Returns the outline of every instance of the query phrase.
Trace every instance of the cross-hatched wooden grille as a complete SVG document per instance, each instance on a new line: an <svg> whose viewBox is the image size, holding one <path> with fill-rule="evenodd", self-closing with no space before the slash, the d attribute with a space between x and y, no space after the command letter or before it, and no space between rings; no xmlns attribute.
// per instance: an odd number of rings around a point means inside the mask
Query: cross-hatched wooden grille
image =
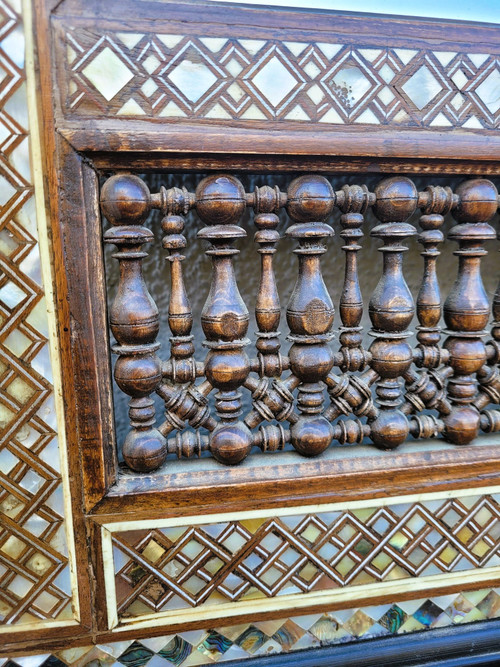
<svg viewBox="0 0 500 667"><path fill-rule="evenodd" d="M499 565L500 559L500 506L494 497L463 498L302 515L234 520L218 523L113 533L118 613L122 618L148 613L301 593L468 570Z"/></svg>
<svg viewBox="0 0 500 667"><path fill-rule="evenodd" d="M30 168L23 25L22 19L9 2L0 0L0 310L0 624L30 623L73 618L63 515L62 488L47 336L47 315L41 278L37 228Z"/></svg>
<svg viewBox="0 0 500 667"><path fill-rule="evenodd" d="M500 104L494 92L500 80L500 54L435 50L430 48L382 48L368 43L356 47L338 42L256 39L143 32L100 33L75 27L61 36L68 47L66 57L67 95L63 102L67 114L74 115L171 119L177 121L219 121L236 120L244 124L259 121L318 123L325 127L334 125L424 127L437 130L454 127L470 130L490 130L499 126Z"/></svg>

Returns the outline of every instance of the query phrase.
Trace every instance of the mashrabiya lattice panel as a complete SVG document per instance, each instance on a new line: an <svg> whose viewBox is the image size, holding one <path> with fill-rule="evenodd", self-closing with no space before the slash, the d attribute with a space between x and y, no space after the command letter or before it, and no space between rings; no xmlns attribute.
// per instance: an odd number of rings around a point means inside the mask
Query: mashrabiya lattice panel
<svg viewBox="0 0 500 667"><path fill-rule="evenodd" d="M497 93L500 82L500 56L494 54L362 46L357 47L336 43L284 41L127 32L96 34L82 29L71 29L66 32L69 82L65 110L72 115L144 117L254 121L264 120L343 124L414 126L436 128L493 129L500 124L500 100Z"/></svg>
<svg viewBox="0 0 500 667"><path fill-rule="evenodd" d="M24 38L22 18L9 3L0 1L0 310L0 624L44 622L50 620L72 618L71 595L64 528L62 491L50 363L47 339L47 318L41 274L34 197L31 183L27 102L24 63Z"/></svg>
<svg viewBox="0 0 500 667"><path fill-rule="evenodd" d="M279 510L273 516L207 524L136 530L112 534L118 614L122 619L178 609L266 598L425 576L500 565L500 496L476 496L343 511L324 512L313 515L280 516Z"/></svg>
<svg viewBox="0 0 500 667"><path fill-rule="evenodd" d="M450 626L454 624L496 618L500 616L500 589L496 588L430 598L404 601L361 608L351 608L279 619L190 631L174 634L66 649L54 655L46 654L0 661L0 667L83 667L96 661L103 664L111 663L128 667L143 665L158 667L206 665L243 658L248 658L277 653L282 653L382 636L402 634L430 628Z"/></svg>

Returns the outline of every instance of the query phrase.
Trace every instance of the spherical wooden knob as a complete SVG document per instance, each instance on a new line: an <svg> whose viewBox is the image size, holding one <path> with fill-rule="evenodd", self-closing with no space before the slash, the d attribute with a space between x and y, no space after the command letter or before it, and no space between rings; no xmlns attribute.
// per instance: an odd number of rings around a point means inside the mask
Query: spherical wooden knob
<svg viewBox="0 0 500 667"><path fill-rule="evenodd" d="M330 347L322 344L314 345L310 344L306 345L301 345L296 343L291 348L289 354L291 372L303 382L309 383L316 382L325 378L333 367L334 363L333 353Z"/></svg>
<svg viewBox="0 0 500 667"><path fill-rule="evenodd" d="M250 452L253 442L253 437L251 432L243 422L237 422L232 424L225 424L221 425L214 430L210 437L210 451L216 460L226 465L235 465L243 461Z"/></svg>
<svg viewBox="0 0 500 667"><path fill-rule="evenodd" d="M130 431L127 436L123 445L122 453L126 464L133 470L139 472L148 472L156 469L163 463L167 455L166 440L157 429L151 428L152 429Z"/></svg>
<svg viewBox="0 0 500 667"><path fill-rule="evenodd" d="M332 212L335 202L335 194L330 184L327 179L321 176L313 175L315 176L302 176L293 180L288 189L287 208L288 213L293 220L299 222L317 222L325 220Z"/></svg>
<svg viewBox="0 0 500 667"><path fill-rule="evenodd" d="M204 223L210 225L220 225L237 224L246 207L245 191L240 181L233 176L223 174L210 176L202 180L196 188L196 208L199 216Z"/></svg>
<svg viewBox="0 0 500 667"><path fill-rule="evenodd" d="M478 436L480 423L480 414L473 406L456 406L444 419L445 427L444 436L447 441L455 445L466 445L472 442Z"/></svg>
<svg viewBox="0 0 500 667"><path fill-rule="evenodd" d="M106 181L102 187L100 201L102 213L112 225L141 225L149 215L151 208L151 198L149 189L142 179L134 175L128 174L119 174L113 176Z"/></svg>
<svg viewBox="0 0 500 667"><path fill-rule="evenodd" d="M379 415L371 424L371 438L375 445L382 449L391 449L395 448L401 444L407 439L409 432L409 424L405 415L399 410L389 410L387 411L380 411Z"/></svg>
<svg viewBox="0 0 500 667"><path fill-rule="evenodd" d="M393 177L382 180L375 188L376 201L373 207L374 213L378 220L384 223L391 222L403 222L409 218L414 212L417 206L418 192L413 182L409 179L405 177Z"/></svg>
<svg viewBox="0 0 500 667"><path fill-rule="evenodd" d="M327 449L331 442L334 434L332 424L322 415L300 417L296 423L291 426L291 443L297 452L306 457L312 457L318 455Z"/></svg>
<svg viewBox="0 0 500 667"><path fill-rule="evenodd" d="M156 355L120 356L115 363L114 376L117 383L121 390L130 395L137 397L147 396L157 388L162 376L160 359Z"/></svg>
<svg viewBox="0 0 500 667"><path fill-rule="evenodd" d="M210 350L205 361L205 375L207 380L215 387L221 390L228 391L234 390L244 383L250 371L250 362L245 352L241 349L228 350Z"/></svg>
<svg viewBox="0 0 500 667"><path fill-rule="evenodd" d="M496 188L491 181L484 179L476 179L462 182L455 191L459 198L459 203L452 213L455 220L460 223L467 222L474 223L487 222L495 215L498 205L498 193Z"/></svg>
<svg viewBox="0 0 500 667"><path fill-rule="evenodd" d="M372 369L384 378L397 378L404 374L411 366L413 357L411 347L402 339L389 340L380 338L376 338L371 345L369 350L372 356L372 360L371 365Z"/></svg>

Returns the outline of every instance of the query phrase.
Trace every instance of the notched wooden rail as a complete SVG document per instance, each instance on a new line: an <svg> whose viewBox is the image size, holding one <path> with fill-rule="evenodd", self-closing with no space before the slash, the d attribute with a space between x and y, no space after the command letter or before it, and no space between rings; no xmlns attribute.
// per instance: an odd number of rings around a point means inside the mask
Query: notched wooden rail
<svg viewBox="0 0 500 667"><path fill-rule="evenodd" d="M195 193L176 187L153 194L138 176L123 174L108 178L101 192L101 210L113 227L105 233L104 242L115 244L120 268L119 287L110 311L110 326L117 343L112 352L118 355L114 373L119 388L131 397L129 408L131 428L123 445L123 458L132 470L147 471L160 467L168 454L190 458L208 450L219 462L232 465L241 462L254 446L264 451L281 451L288 442L303 456L317 456L332 444L360 443L366 436L378 447L392 450L411 436L418 438L442 437L456 445L468 445L482 432L500 431L500 284L494 297L491 339L484 343L491 308L481 280L480 265L484 243L496 237L490 224L499 204L496 186L484 179L465 181L455 191L434 185L419 193L411 180L402 176L385 179L370 193L365 186L347 185L335 192L325 177L315 175L296 178L285 193L266 185L249 194L233 175L214 175L200 181ZM213 269L209 294L200 318L208 353L203 364L195 361L192 331L193 318L183 279L184 216L193 208L205 226L197 234L208 242ZM153 208L162 211L163 246L169 253L171 282L169 316L171 358L163 363L158 356L159 313L142 276L143 245L153 241L153 234L142 225ZM261 278L255 312L258 328L255 358L247 355L249 314L238 290L233 269L234 242L247 234L238 223L247 205L255 210L256 242L261 259ZM279 337L280 307L272 261L279 240L277 211L284 206L293 223L285 233L297 241L298 277L286 313L291 345L288 357L281 354ZM372 342L368 350L363 347L360 322L363 310L357 263L365 211L370 205L379 223L370 233L382 241L383 271L369 304ZM336 206L340 211L345 257L345 277L340 302L340 348L336 353L331 346L334 307L321 274L320 258L326 251L325 240L335 233L326 221ZM436 271L439 244L445 239L440 229L449 210L456 221L447 238L458 243L458 277L443 306L446 331L440 329L442 302ZM424 273L415 305L403 275L404 239L418 232L407 221L417 208L421 210L419 242L423 245ZM152 393L156 392L165 402L165 421L157 427ZM406 341L415 311L419 321L415 350ZM242 389L252 393L252 410L242 419ZM209 408L208 395L215 391L215 416ZM325 407L325 387L330 402Z"/></svg>

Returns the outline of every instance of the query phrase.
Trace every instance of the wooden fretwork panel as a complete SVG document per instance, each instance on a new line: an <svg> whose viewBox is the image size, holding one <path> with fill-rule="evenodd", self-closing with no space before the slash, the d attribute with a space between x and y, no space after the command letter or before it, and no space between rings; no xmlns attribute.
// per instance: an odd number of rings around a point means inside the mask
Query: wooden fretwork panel
<svg viewBox="0 0 500 667"><path fill-rule="evenodd" d="M243 461L254 446L264 451L280 451L289 443L305 458L319 455L332 445L360 443L366 438L381 449L394 449L410 438L442 438L455 445L468 445L481 434L500 431L499 391L500 289L490 303L480 276L484 244L496 238L490 222L498 208L498 193L493 183L484 179L465 181L455 189L429 185L420 193L408 177L394 177L381 181L372 192L365 186L345 186L335 192L324 176L302 176L293 180L285 193L267 185L247 194L239 180L230 174L207 176L192 193L177 187L151 195L144 181L133 175L113 176L102 186L101 207L112 225L103 240L116 245L121 277L110 312L110 326L118 345L112 349L118 355L114 375L118 386L131 397L129 413L132 427L123 444L123 457L131 469L145 472L159 467L169 453L189 458L207 451L219 462L232 465ZM195 209L204 226L197 235L210 243L206 252L213 264L211 283L200 319L208 352L204 362L195 361L192 331L193 318L183 276L184 218L189 209ZM149 230L141 225L154 207L162 212L163 246L169 253L171 280L168 318L172 356L162 362L158 356L159 313L142 276L143 245L155 239ZM255 299L255 317L258 327L255 357L247 353L249 310L240 295L234 272L235 241L247 234L238 222L247 206L254 210L261 279ZM284 233L297 243L298 273L286 312L291 347L287 356L281 353L279 336L280 304L272 261L279 241L277 212L284 207L292 223ZM364 307L358 277L358 254L367 207L371 207L378 222L369 234L383 241L381 277L367 305L371 323L369 348L363 345L361 319ZM327 250L325 241L335 233L327 221L336 206L340 211L346 274L341 292L339 347L332 347L334 306L322 276L320 258ZM451 211L456 223L446 241L458 241L458 274L450 293L442 299L436 271L445 213ZM404 239L418 233L407 221L418 208L421 212L419 241L423 248L423 272L416 301L405 282L403 265ZM156 426L152 392L158 393L165 403L165 420ZM418 321L416 346L412 349L407 341L415 314ZM252 408L242 415L242 391L251 393ZM210 408L207 398L215 393L215 411ZM484 338L492 315L491 339ZM443 310L445 330L439 325Z"/></svg>

